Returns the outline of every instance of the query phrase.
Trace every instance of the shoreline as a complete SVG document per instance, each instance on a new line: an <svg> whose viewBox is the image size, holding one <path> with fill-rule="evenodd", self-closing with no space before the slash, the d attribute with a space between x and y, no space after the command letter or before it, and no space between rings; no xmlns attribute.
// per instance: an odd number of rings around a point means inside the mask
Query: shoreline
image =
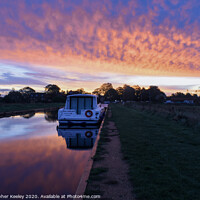
<svg viewBox="0 0 200 200"><path fill-rule="evenodd" d="M99 132L97 137L93 148L89 157L83 173L80 180L77 188L76 191L75 195L83 195L85 192L87 185L87 181L89 177L91 169L92 169L93 163L94 162L93 157L95 156L98 145L99 140L101 136L100 136L102 129L104 125L105 119L105 117L104 118L99 128ZM105 112L105 115L106 117L107 111L107 109ZM82 200L81 198L80 200Z"/></svg>
<svg viewBox="0 0 200 200"><path fill-rule="evenodd" d="M32 104L32 105L28 104L24 104L27 105L31 106L33 105L33 107L29 107L27 109L25 105L24 108L25 109L21 109L17 110L19 109L14 110L14 109L10 111L0 111L0 118L8 117L13 116L19 115L31 112L38 112L48 110L54 110L60 108L64 106L64 103L62 106L60 103L57 105L54 104L56 103L50 104L37 105L37 102L36 104ZM19 104L16 106L20 106L23 104ZM12 105L10 106L14 106L16 105ZM35 106L37 107L34 108L34 106Z"/></svg>

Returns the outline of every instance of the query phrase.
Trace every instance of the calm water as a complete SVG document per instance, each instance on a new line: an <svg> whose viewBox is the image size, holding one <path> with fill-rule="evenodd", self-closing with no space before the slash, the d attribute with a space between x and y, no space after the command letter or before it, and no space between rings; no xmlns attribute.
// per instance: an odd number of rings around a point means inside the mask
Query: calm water
<svg viewBox="0 0 200 200"><path fill-rule="evenodd" d="M0 194L74 194L76 190L88 158L89 157L99 129L83 128L60 129L56 130L57 124L57 111L41 113L30 113L22 116L18 116L0 119Z"/></svg>

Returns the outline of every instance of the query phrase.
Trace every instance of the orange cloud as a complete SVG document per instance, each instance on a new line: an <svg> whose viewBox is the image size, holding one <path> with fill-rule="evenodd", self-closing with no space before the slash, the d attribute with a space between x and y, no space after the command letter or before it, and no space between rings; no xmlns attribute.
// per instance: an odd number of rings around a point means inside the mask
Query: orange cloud
<svg viewBox="0 0 200 200"><path fill-rule="evenodd" d="M96 2L84 1L82 5L75 5L71 3L67 6L74 8L69 12L64 12L61 6L66 6L63 1L57 6L53 7L47 3L43 3L41 7L44 16L40 17L35 11L27 11L25 4L21 4L17 8L19 15L19 20L17 21L13 18L6 18L6 27L14 29L15 36L0 35L0 43L2 44L0 50L0 59L5 60L11 60L16 62L29 63L49 68L57 68L68 71L85 73L112 72L119 74L140 75L187 76L200 76L200 51L199 29L197 21L189 25L188 20L184 26L185 30L178 27L176 23L173 24L167 16L162 23L155 24L153 21L159 16L159 5L173 16L175 12L174 10L170 11L170 6L159 0L153 0L153 7L147 6L148 12L137 15L137 9L141 9L141 5L135 1L131 1L125 6L119 3L115 9L120 13L113 16L109 14L112 4L102 1L102 3ZM191 4L186 3L179 9L183 11L181 15L185 16L189 15L186 8L191 8ZM180 1L177 1L172 5L176 6ZM92 8L92 12L88 12L88 7Z"/></svg>

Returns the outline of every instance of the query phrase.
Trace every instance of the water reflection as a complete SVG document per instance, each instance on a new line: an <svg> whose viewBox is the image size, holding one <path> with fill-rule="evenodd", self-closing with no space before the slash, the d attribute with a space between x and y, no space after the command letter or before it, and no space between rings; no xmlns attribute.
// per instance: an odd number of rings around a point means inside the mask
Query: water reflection
<svg viewBox="0 0 200 200"><path fill-rule="evenodd" d="M83 128L79 128L75 127L67 128L63 129L58 127L57 132L58 130L58 136L62 136L65 139L66 143L68 149L79 149L77 150L83 149L81 150L91 149L93 146L95 142L98 132L98 127L90 128L85 127Z"/></svg>
<svg viewBox="0 0 200 200"><path fill-rule="evenodd" d="M57 122L55 121L55 112L49 112L41 113L36 113L31 117L18 116L0 119L0 194L61 194L71 194L75 193L77 187L90 153L90 149L94 143L98 129L84 129L84 131L80 129L64 129L57 133L56 130ZM88 149L84 151L73 150L74 148L81 149ZM57 135L63 136L64 141ZM92 132L92 136L90 132L85 133L86 130Z"/></svg>
<svg viewBox="0 0 200 200"><path fill-rule="evenodd" d="M52 110L54 111L44 111L45 115L45 119L49 122L53 122L57 121L58 115L58 111L56 110Z"/></svg>
<svg viewBox="0 0 200 200"><path fill-rule="evenodd" d="M34 116L35 114L35 112L34 111L21 115L20 116L26 119L28 119Z"/></svg>

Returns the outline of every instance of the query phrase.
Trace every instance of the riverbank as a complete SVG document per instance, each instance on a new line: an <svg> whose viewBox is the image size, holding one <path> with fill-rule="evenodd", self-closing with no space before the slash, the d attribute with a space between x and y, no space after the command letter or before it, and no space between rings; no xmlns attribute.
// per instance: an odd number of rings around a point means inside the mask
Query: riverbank
<svg viewBox="0 0 200 200"><path fill-rule="evenodd" d="M158 200L171 200L180 199L195 200L199 199L200 193L200 178L199 174L200 168L200 136L193 127L187 126L170 119L143 111L133 109L135 108L114 104L110 105L112 115L110 118L106 118L105 125L101 134L96 154L94 157L94 163L90 175L87 188L84 194L99 194L103 195L109 192L112 194L113 190L119 183L117 179L120 177L124 170L117 162L113 161L109 154L111 152L116 152L116 148L111 141L119 133L121 147L122 149L122 156L121 160L125 163L128 163L128 178L131 182L131 187L128 191L133 191L137 200L145 199ZM103 162L106 158L118 168L118 174L114 174L110 177L110 181L107 180L108 174L111 170L110 169L109 164L102 165L98 165L98 163ZM109 121L114 121L116 128L108 129ZM112 195L107 199L115 199ZM125 188L126 183L125 181L124 186ZM122 185L121 192L123 189Z"/></svg>
<svg viewBox="0 0 200 200"><path fill-rule="evenodd" d="M85 192L86 195L100 195L102 199L112 199L117 200L126 199L133 200L134 196L132 192L132 187L128 177L128 165L123 160L123 156L121 152L121 147L120 143L119 134L116 128L115 124L111 119L112 114L110 109L109 109L106 116L105 123L101 131L99 140L98 145L95 156L93 158L93 163L89 178L87 182L88 182Z"/></svg>
<svg viewBox="0 0 200 200"><path fill-rule="evenodd" d="M0 117L6 117L20 114L26 112L34 111L38 111L46 109L53 109L61 107L64 107L64 103L29 103L19 104L15 103L17 104L0 104Z"/></svg>

